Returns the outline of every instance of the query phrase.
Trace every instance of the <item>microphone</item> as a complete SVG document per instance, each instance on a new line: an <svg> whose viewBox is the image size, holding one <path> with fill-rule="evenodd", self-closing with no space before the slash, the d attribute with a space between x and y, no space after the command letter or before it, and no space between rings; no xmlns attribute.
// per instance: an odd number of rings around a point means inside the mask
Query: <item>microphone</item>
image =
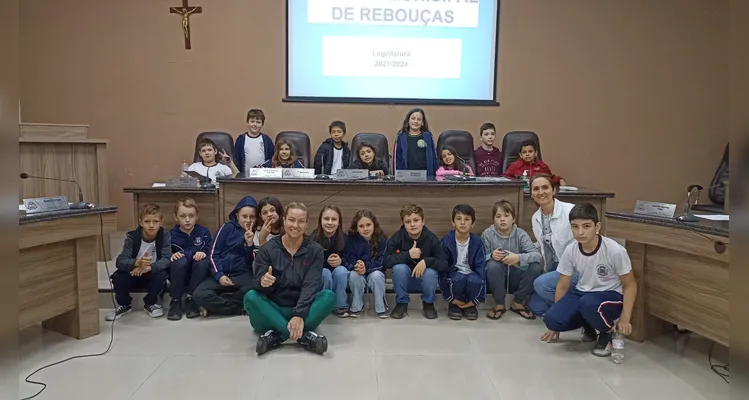
<svg viewBox="0 0 749 400"><path fill-rule="evenodd" d="M325 154L324 151L321 155L321 160L322 158L321 165L321 174L318 174L315 178L315 179L324 180L330 180L331 178L330 176L325 173L325 160L324 156Z"/></svg>
<svg viewBox="0 0 749 400"><path fill-rule="evenodd" d="M468 165L467 161L459 155L455 153L455 156L463 162L463 174L461 175L456 176L455 180L464 181L474 181L476 177L469 176L467 171Z"/></svg>
<svg viewBox="0 0 749 400"><path fill-rule="evenodd" d="M23 172L19 175L21 179L26 179L30 178L56 181L73 183L77 185L78 191L78 203L74 203L69 207L72 209L85 209L90 208L90 204L83 201L83 193L81 188L78 182L74 180L63 179L38 176L30 175L27 173Z"/></svg>

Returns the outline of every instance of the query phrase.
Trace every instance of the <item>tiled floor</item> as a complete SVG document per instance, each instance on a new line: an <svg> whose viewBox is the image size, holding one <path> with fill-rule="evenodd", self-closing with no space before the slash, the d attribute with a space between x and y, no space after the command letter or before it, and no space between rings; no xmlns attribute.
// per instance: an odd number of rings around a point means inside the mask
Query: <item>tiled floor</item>
<svg viewBox="0 0 749 400"><path fill-rule="evenodd" d="M258 358L254 351L256 337L251 331L246 317L169 321L165 319L152 320L139 310L116 322L113 348L106 356L74 360L39 373L34 378L50 385L38 399L177 399L181 400L198 399L395 399L503 399L589 399L594 400L617 399L720 399L729 397L729 387L709 369L707 359L708 340L695 338L664 336L655 341L642 344L627 342L625 363L621 365L589 355L589 344L581 344L577 333L563 334L561 344L543 344L538 339L545 329L540 321L525 321L512 314L506 314L501 321L451 321L442 313L438 320L427 321L412 307L411 316L403 320L379 320L372 316L357 320L329 317L318 331L329 338L329 351L323 357L304 352L295 343ZM106 349L110 338L110 324L102 320L102 334L80 342L34 327L22 332L22 376L42 365L75 355L100 352ZM714 355L715 361L727 361L727 349L718 346ZM38 387L21 382L21 396L33 394Z"/></svg>

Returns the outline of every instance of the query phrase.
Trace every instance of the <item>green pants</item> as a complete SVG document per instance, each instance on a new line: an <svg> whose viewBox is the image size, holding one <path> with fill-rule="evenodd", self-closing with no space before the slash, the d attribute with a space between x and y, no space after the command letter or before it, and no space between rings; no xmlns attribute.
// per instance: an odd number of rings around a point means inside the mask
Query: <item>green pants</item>
<svg viewBox="0 0 749 400"><path fill-rule="evenodd" d="M244 306L249 316L251 325L255 331L262 334L269 330L273 330L280 333L283 341L285 341L291 336L287 326L293 315L293 307L281 307L256 290L250 290L244 298ZM327 290L323 290L315 296L313 303L311 305L308 316L304 320L304 332L316 329L323 320L331 313L334 308L336 297L333 291Z"/></svg>

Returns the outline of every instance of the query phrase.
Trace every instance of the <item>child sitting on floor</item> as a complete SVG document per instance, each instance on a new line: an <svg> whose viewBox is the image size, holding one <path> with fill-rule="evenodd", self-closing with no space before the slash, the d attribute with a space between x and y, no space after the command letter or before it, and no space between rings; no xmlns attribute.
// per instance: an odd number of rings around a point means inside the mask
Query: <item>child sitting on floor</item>
<svg viewBox="0 0 749 400"><path fill-rule="evenodd" d="M382 230L374 213L370 210L359 210L352 220L344 253L344 258L349 272L349 286L352 293L352 300L349 312L351 317L359 317L364 305L363 298L366 287L374 294L375 311L380 319L385 319L389 317L385 295L386 284L383 263L383 259L387 244L387 238Z"/></svg>
<svg viewBox="0 0 749 400"><path fill-rule="evenodd" d="M452 224L454 228L442 240L442 245L448 257L449 271L441 274L440 285L443 298L449 302L448 315L449 319L458 320L464 318L468 320L476 320L478 316L477 305L485 301L486 296L485 277L486 260L484 254L484 248L479 237L471 233L475 217L475 210L469 204L459 204L452 209Z"/></svg>
<svg viewBox="0 0 749 400"><path fill-rule="evenodd" d="M144 300L144 310L150 317L155 318L163 316L163 307L157 303L158 297L164 289L167 278L167 269L172 254L170 233L163 229L163 215L160 207L152 202L143 206L139 213L139 227L127 233L122 251L116 259L116 270L111 277L118 306L104 317L108 321L113 321L132 311L132 299L130 294L133 289L142 288L148 289Z"/></svg>
<svg viewBox="0 0 749 400"><path fill-rule="evenodd" d="M346 290L350 271L345 267L345 259L341 256L346 245L346 237L341 224L342 216L339 208L334 205L328 205L322 208L318 218L318 225L311 235L311 239L322 246L324 250L324 261L322 274L323 284L323 289L333 291L336 295L336 304L333 313L342 319L349 316Z"/></svg>
<svg viewBox="0 0 749 400"><path fill-rule="evenodd" d="M175 206L174 216L177 223L170 231L172 251L169 268L170 291L171 301L167 317L170 320L181 320L183 312L183 297L186 297L184 304L184 312L189 319L199 316L199 308L192 298L192 294L199 284L209 276L210 263L207 256L212 246L212 239L210 231L204 226L197 224L199 217L199 212L196 202L190 198L185 198L178 201Z"/></svg>
<svg viewBox="0 0 749 400"><path fill-rule="evenodd" d="M526 304L534 289L533 283L537 277L541 275L541 254L526 232L515 224L516 218L515 208L509 201L501 200L494 204L492 212L494 221L493 225L485 229L481 236L487 261L487 284L492 293L496 305L487 314L488 319L499 320L506 311L505 304L506 294L514 292L514 299L510 310L525 319L535 319L535 315L526 308Z"/></svg>

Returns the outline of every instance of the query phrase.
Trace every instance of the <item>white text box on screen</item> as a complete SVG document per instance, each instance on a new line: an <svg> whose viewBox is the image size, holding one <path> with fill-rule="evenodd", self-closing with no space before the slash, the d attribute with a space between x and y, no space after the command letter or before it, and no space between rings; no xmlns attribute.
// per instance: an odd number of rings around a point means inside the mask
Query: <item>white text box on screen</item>
<svg viewBox="0 0 749 400"><path fill-rule="evenodd" d="M397 26L424 26L466 28L478 28L479 5L478 0L457 1L449 2L401 2L389 0L308 0L308 23L334 24L374 25Z"/></svg>
<svg viewBox="0 0 749 400"><path fill-rule="evenodd" d="M322 71L324 76L387 77L453 79L460 79L461 67L462 41L457 39L366 37L324 36L322 44Z"/></svg>

